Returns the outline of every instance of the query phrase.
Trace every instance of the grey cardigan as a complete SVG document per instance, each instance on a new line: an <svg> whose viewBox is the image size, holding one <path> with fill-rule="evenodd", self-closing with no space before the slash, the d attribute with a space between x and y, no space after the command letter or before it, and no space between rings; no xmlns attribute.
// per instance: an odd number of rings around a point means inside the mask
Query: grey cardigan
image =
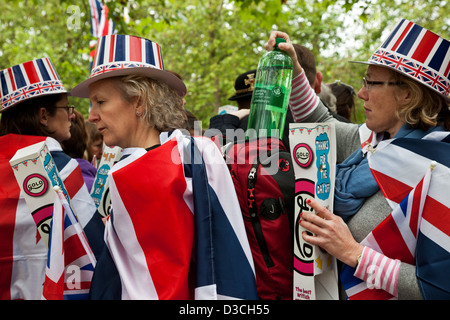
<svg viewBox="0 0 450 320"><path fill-rule="evenodd" d="M392 212L391 208L380 190L375 194L367 199L359 211L348 222L348 226L356 241L360 242L382 221ZM320 102L317 108L310 116L303 120L303 122L335 122L337 146L336 150L337 162L340 163L353 153L357 149L361 146L358 128L359 124L340 122L334 118L329 113L327 108ZM422 299L422 295L416 277L416 266L401 262L397 285L398 299Z"/></svg>

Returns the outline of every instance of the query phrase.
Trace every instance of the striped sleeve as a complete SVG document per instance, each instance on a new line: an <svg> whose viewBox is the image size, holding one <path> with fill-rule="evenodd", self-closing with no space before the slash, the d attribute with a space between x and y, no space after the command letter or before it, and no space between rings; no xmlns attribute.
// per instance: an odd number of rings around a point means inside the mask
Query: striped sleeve
<svg viewBox="0 0 450 320"><path fill-rule="evenodd" d="M385 290L393 296L397 296L397 283L400 265L401 264L400 260L391 259L370 248L365 247L362 254L361 259L355 271L354 276L366 282L368 287L369 288L373 288Z"/></svg>
<svg viewBox="0 0 450 320"><path fill-rule="evenodd" d="M311 87L308 81L304 72L303 71L300 75L293 79L290 100L289 104L290 104L291 111L295 122L299 122L307 118L317 107L320 101L319 98Z"/></svg>

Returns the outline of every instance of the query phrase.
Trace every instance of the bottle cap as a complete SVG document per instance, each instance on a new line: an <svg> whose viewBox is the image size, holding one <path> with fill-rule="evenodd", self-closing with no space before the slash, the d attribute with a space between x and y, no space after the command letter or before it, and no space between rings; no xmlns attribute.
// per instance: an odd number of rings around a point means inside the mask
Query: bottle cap
<svg viewBox="0 0 450 320"><path fill-rule="evenodd" d="M275 48L278 48L278 44L281 43L286 43L286 40L283 38L276 38L276 43Z"/></svg>

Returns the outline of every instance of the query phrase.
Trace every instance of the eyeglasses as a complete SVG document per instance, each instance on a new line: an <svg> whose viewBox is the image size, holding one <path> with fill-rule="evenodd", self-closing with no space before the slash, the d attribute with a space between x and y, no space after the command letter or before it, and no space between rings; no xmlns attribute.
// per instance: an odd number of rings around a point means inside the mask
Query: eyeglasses
<svg viewBox="0 0 450 320"><path fill-rule="evenodd" d="M364 77L361 79L363 80L363 84L366 90L368 91L375 85L400 85L404 84L404 82L396 81L398 82L382 81L372 81L368 80Z"/></svg>
<svg viewBox="0 0 450 320"><path fill-rule="evenodd" d="M75 107L72 105L71 105L64 107L56 106L56 108L61 108L66 109L69 115L72 115L74 112Z"/></svg>

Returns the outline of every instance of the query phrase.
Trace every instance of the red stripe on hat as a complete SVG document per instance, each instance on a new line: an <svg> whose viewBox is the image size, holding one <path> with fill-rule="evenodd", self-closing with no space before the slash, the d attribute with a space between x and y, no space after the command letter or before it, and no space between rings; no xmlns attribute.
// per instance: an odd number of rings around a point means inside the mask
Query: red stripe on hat
<svg viewBox="0 0 450 320"><path fill-rule="evenodd" d="M142 40L141 38L133 37L129 37L130 45L130 61L142 62Z"/></svg>
<svg viewBox="0 0 450 320"><path fill-rule="evenodd" d="M111 39L110 42L109 58L108 61L110 62L114 62L115 43L115 36L113 35L111 35L110 38Z"/></svg>
<svg viewBox="0 0 450 320"><path fill-rule="evenodd" d="M54 68L51 62L48 58L44 58L47 63L47 66L48 68L51 72L53 76L53 79L55 80L59 79L58 78L55 73L54 70Z"/></svg>
<svg viewBox="0 0 450 320"><path fill-rule="evenodd" d="M8 73L12 87L12 90L13 92L17 90L16 89L15 80L14 80L12 68L8 68Z"/></svg>
<svg viewBox="0 0 450 320"><path fill-rule="evenodd" d="M27 75L30 84L32 84L40 82L40 79L38 73L36 72L36 68L33 62L34 61L28 61L30 62L23 63L23 66Z"/></svg>
<svg viewBox="0 0 450 320"><path fill-rule="evenodd" d="M161 52L160 47L159 45L155 43L158 55L159 65L159 67L162 71L163 69L162 63Z"/></svg>
<svg viewBox="0 0 450 320"><path fill-rule="evenodd" d="M410 21L394 45L391 50L393 51L397 51L396 50L403 40L413 25L412 21L411 23Z"/></svg>
<svg viewBox="0 0 450 320"><path fill-rule="evenodd" d="M412 58L422 63L426 62L425 61L428 57L435 44L438 40L439 36L431 32L427 31L426 31L417 49L421 49L420 50L416 50L412 56Z"/></svg>
<svg viewBox="0 0 450 320"><path fill-rule="evenodd" d="M449 76L450 68L450 62L449 64L448 62L447 67L444 73L444 76L448 77Z"/></svg>
<svg viewBox="0 0 450 320"><path fill-rule="evenodd" d="M97 49L98 49L99 40L98 40L93 50L93 58L92 67L93 69L96 65L96 63L98 51Z"/></svg>

